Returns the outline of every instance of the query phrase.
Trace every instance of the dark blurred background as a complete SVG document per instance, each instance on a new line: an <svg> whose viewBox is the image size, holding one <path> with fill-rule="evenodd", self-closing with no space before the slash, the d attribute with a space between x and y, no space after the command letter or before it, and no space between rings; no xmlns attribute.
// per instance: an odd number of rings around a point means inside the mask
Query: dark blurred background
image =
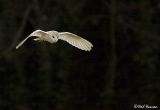
<svg viewBox="0 0 160 110"><path fill-rule="evenodd" d="M0 0L0 109L3 110L129 110L134 109L134 104L146 104L160 107L160 57L160 1L158 0ZM41 29L45 31L56 30L61 32L66 31L74 33L92 42L94 46L93 50L89 52L82 51L70 45L63 41L59 41L57 44L41 43L36 42L30 39L17 51L14 47L23 39L36 29Z"/></svg>

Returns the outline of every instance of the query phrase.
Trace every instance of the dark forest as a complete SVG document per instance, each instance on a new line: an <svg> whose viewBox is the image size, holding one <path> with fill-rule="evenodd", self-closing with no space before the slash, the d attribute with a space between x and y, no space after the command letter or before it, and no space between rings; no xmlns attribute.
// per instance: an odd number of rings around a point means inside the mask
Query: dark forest
<svg viewBox="0 0 160 110"><path fill-rule="evenodd" d="M148 110L147 106L160 108L160 45L160 0L75 0L0 0L0 83L0 110L134 110L132 109L139 110L139 105L145 105L144 109ZM59 41L55 44L50 44L46 42L35 42L31 37L20 49L16 50L16 46L22 39L26 38L29 34L38 29L40 29L45 31L54 30L61 32L71 32L81 36L91 42L94 46L90 52L80 50L62 41Z"/></svg>

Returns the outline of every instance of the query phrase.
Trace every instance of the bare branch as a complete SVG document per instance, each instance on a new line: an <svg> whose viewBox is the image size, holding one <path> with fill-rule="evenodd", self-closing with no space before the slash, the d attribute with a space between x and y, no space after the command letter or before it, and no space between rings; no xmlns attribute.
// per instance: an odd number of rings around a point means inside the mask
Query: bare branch
<svg viewBox="0 0 160 110"><path fill-rule="evenodd" d="M15 38L11 45L10 45L8 49L5 49L7 50L3 52L2 56L3 56L7 54L14 48L15 48L15 46L18 40L22 34L25 26L26 26L27 21L30 13L31 11L31 6L29 6L26 10L23 16L23 19L20 27L19 28Z"/></svg>

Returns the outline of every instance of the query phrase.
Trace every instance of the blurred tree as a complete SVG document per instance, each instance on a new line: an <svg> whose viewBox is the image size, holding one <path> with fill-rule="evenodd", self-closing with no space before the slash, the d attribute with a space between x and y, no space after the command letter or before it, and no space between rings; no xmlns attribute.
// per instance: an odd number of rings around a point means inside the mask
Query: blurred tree
<svg viewBox="0 0 160 110"><path fill-rule="evenodd" d="M159 67L160 45L159 30L160 20L159 22L160 4L159 0L120 0L100 0L96 1L90 0L82 0L78 1L72 0L64 1L66 0L35 0L31 1L25 0L0 0L0 39L0 109L17 110L45 110L54 110L52 109L61 110L100 110L98 109L107 110L125 110L132 109L134 104L142 104L157 105L158 107L160 94ZM36 29L48 30L67 31L72 32L84 37L92 42L94 46L93 50L90 52L85 52L78 50L64 42L59 41L57 45L52 45L45 43L38 43L31 40L27 41L25 45L17 51L15 49L16 43Z"/></svg>

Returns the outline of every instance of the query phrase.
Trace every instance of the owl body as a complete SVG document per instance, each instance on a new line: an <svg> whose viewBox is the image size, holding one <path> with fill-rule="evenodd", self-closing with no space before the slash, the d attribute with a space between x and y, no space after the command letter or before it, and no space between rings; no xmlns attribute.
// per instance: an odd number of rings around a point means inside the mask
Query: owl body
<svg viewBox="0 0 160 110"><path fill-rule="evenodd" d="M46 32L41 30L37 30L33 32L26 38L17 45L16 48L17 49L22 46L27 39L33 36L34 36L38 37L33 40L38 41L46 41L50 43L56 43L59 39L67 42L73 46L78 48L82 50L89 51L91 50L93 46L92 43L91 43L85 39L79 36L69 32L65 32L49 31Z"/></svg>

